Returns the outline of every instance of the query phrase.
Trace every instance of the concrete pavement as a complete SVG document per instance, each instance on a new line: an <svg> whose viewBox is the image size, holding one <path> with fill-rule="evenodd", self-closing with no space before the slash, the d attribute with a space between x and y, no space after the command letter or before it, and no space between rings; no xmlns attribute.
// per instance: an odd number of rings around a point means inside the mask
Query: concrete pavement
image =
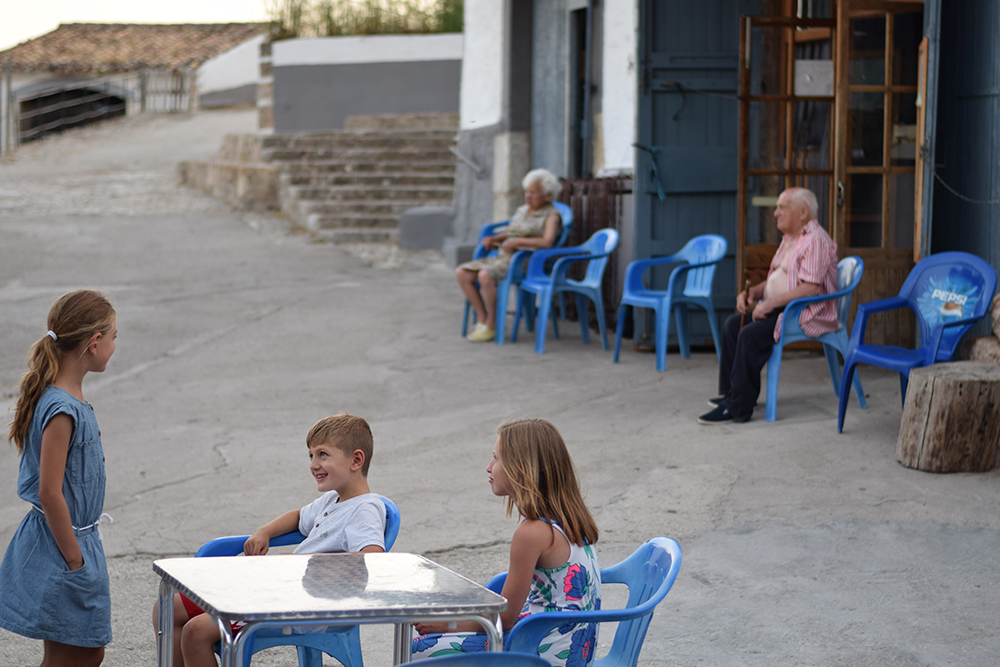
<svg viewBox="0 0 1000 667"><path fill-rule="evenodd" d="M434 255L400 255L399 267L382 269L291 229L281 219L231 211L226 205L175 184L178 160L214 154L222 132L252 129L251 112L215 112L189 116L150 116L27 147L0 167L0 403L10 405L29 345L44 333L47 308L60 293L83 285L110 291L118 308L119 347L104 375L88 377L84 389L101 423L108 473L106 510L116 519L103 533L112 581L114 639L105 666L155 665L155 646L149 616L158 583L150 567L155 558L189 555L213 536L249 532L282 511L305 504L317 495L306 466L305 432L321 416L346 410L369 419L376 439L370 486L397 501L403 518L396 550L421 553L480 582L505 567L507 542L515 524L488 490L485 471L499 421L532 415L553 421L571 448L602 537L597 547L603 565L615 563L651 536L678 538L685 556L676 586L655 614L639 663L646 666L899 665L995 665L1000 648L997 554L1000 550L1000 473L936 475L901 468L893 459L900 416L898 380L889 373L862 368L868 411L851 402L843 435L836 434L836 406L822 356L790 354L784 362L777 423L763 421L763 405L749 424L709 427L695 423L715 389L715 355L668 356L668 372L655 373L652 356L624 350L617 366L595 341L583 346L573 324L539 356L527 335L514 345L470 344L458 337L462 304L452 273ZM13 446L0 446L0 549L5 547L27 507L16 496L17 456ZM38 664L41 644L0 630L0 665ZM377 626L362 628L366 665L389 665L391 631ZM278 650L261 655L260 665L293 665L294 652ZM605 607L622 596L607 590Z"/></svg>

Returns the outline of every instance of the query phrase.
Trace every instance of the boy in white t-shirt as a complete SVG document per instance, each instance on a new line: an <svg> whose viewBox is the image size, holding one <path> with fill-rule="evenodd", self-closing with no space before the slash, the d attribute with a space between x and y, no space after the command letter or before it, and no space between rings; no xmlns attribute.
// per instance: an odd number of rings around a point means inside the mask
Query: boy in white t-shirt
<svg viewBox="0 0 1000 667"><path fill-rule="evenodd" d="M310 471L323 495L305 507L287 512L255 531L244 543L245 555L263 555L267 553L270 539L297 529L307 538L295 548L295 553L384 552L385 507L379 495L371 493L366 479L373 451L373 440L370 428L364 419L346 413L322 419L312 426L306 438L310 461ZM174 606L174 667L217 667L213 647L221 638L219 626L193 602L178 592ZM158 609L154 606L154 629L158 624ZM234 623L234 635L240 627Z"/></svg>

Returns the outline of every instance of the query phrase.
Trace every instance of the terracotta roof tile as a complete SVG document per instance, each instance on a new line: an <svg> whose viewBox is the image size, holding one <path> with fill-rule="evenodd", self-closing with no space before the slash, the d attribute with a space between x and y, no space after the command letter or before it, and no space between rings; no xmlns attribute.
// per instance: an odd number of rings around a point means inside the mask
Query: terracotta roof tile
<svg viewBox="0 0 1000 667"><path fill-rule="evenodd" d="M55 31L0 52L0 68L10 57L14 72L48 72L64 74L106 74L152 68L196 67L206 60L266 31L269 27L263 23L230 23L226 24L61 24Z"/></svg>

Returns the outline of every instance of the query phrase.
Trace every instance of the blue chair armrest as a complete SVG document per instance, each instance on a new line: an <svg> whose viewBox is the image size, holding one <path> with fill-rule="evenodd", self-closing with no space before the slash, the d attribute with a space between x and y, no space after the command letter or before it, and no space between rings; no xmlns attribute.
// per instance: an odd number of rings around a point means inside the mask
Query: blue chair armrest
<svg viewBox="0 0 1000 667"><path fill-rule="evenodd" d="M572 255L560 257L553 266L552 277L554 283L558 283L566 279L566 274L570 266L574 263L602 258L612 253L601 253L589 254Z"/></svg>
<svg viewBox="0 0 1000 667"><path fill-rule="evenodd" d="M550 248L534 250L529 261L527 270L526 277L531 278L546 278L547 276L544 271L545 262L551 257L569 255L576 253L586 252L582 246L572 246L574 247Z"/></svg>
<svg viewBox="0 0 1000 667"><path fill-rule="evenodd" d="M476 247L473 254L473 260L481 259L496 253L496 249L487 250L482 244L484 237L495 235L500 229L505 227L509 224L510 220L506 220L499 222L486 224L481 228Z"/></svg>
<svg viewBox="0 0 1000 667"><path fill-rule="evenodd" d="M245 543L250 535L240 535L238 536L229 536L216 538L207 542L200 547L194 556L198 557L236 556L243 553ZM269 542L270 547L290 546L301 543L305 538L303 534L297 530L274 537Z"/></svg>
<svg viewBox="0 0 1000 667"><path fill-rule="evenodd" d="M675 263L684 263L688 261L675 255L669 256L637 260L630 262L626 269L624 284L635 289L641 287L641 275L648 269L653 266Z"/></svg>
<svg viewBox="0 0 1000 667"><path fill-rule="evenodd" d="M982 318L978 317L972 317L944 323L935 328L932 334L930 344L927 348L927 354L925 358L925 364L930 365L934 364L937 358L942 338L946 329L964 326L976 323Z"/></svg>
<svg viewBox="0 0 1000 667"><path fill-rule="evenodd" d="M897 309L904 307L910 307L907 298L897 296L858 305L858 309L857 318L866 317L871 314Z"/></svg>
<svg viewBox="0 0 1000 667"><path fill-rule="evenodd" d="M813 304L838 299L852 292L854 288L850 287L833 293L819 295L812 297L803 297L792 301L786 305L782 327L781 338L784 338L786 331L790 334L800 334L804 335L799 324L799 318L802 310Z"/></svg>
<svg viewBox="0 0 1000 667"><path fill-rule="evenodd" d="M864 339L868 316L875 313L888 311L910 306L909 301L904 297L897 296L858 305L855 320L845 359L849 357L857 347Z"/></svg>
<svg viewBox="0 0 1000 667"><path fill-rule="evenodd" d="M504 637L504 650L513 652L536 653L539 645L546 634L554 628L570 623L576 624L594 622L598 623L627 621L650 613L661 600L653 599L629 609L613 610L547 612L538 613L521 619Z"/></svg>

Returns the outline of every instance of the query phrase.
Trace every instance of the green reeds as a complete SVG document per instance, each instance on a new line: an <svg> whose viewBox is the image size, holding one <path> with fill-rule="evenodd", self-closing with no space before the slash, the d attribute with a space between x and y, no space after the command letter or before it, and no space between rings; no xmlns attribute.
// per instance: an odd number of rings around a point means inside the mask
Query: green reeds
<svg viewBox="0 0 1000 667"><path fill-rule="evenodd" d="M463 0L270 0L268 11L271 22L272 40L327 36L462 32Z"/></svg>

